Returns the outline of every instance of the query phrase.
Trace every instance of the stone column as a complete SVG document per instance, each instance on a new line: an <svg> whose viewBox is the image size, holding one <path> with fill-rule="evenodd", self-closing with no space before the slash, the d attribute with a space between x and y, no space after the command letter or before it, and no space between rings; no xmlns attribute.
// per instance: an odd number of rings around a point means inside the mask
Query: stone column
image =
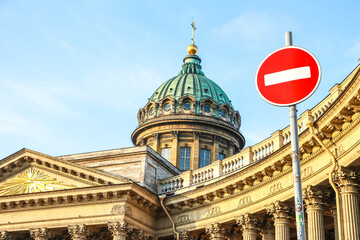
<svg viewBox="0 0 360 240"><path fill-rule="evenodd" d="M345 168L341 166L338 172L335 177L336 182L340 191L341 197L342 215L342 219L344 240L352 239L350 240L359 240L360 238L359 202L358 199L358 186L357 182L358 180L358 176L356 172Z"/></svg>
<svg viewBox="0 0 360 240"><path fill-rule="evenodd" d="M199 164L200 148L200 142L199 138L200 133L198 132L193 132L193 137L194 139L192 153L192 157L191 170L194 170L199 168Z"/></svg>
<svg viewBox="0 0 360 240"><path fill-rule="evenodd" d="M205 231L209 238L209 240L226 240L227 238L227 234L226 230L223 225L218 223L214 223L214 224L209 225L205 227Z"/></svg>
<svg viewBox="0 0 360 240"><path fill-rule="evenodd" d="M334 230L335 240L339 240L338 222L337 215L336 201L334 201L331 207L331 210L334 221Z"/></svg>
<svg viewBox="0 0 360 240"><path fill-rule="evenodd" d="M89 234L89 232L86 225L80 224L82 225L69 225L68 227L68 231L72 239L73 240L86 240L86 239Z"/></svg>
<svg viewBox="0 0 360 240"><path fill-rule="evenodd" d="M0 240L12 240L13 239L10 234L6 231L2 231L4 232L0 232Z"/></svg>
<svg viewBox="0 0 360 240"><path fill-rule="evenodd" d="M213 139L213 148L212 153L211 162L213 162L219 159L219 145L220 137L216 136L214 136Z"/></svg>
<svg viewBox="0 0 360 240"><path fill-rule="evenodd" d="M51 236L51 235L47 228L37 228L33 229L30 229L30 236L35 240L48 240Z"/></svg>
<svg viewBox="0 0 360 240"><path fill-rule="evenodd" d="M262 226L261 231L262 240L275 240L275 231L273 223L270 223L268 220L267 223Z"/></svg>
<svg viewBox="0 0 360 240"><path fill-rule="evenodd" d="M112 233L113 239L114 240L125 240L130 236L131 232L131 231L127 223L123 221L119 222L118 221L116 222L109 222L108 224L108 228L111 233Z"/></svg>
<svg viewBox="0 0 360 240"><path fill-rule="evenodd" d="M171 156L170 161L173 165L178 167L179 166L177 161L178 161L179 148L178 147L178 138L179 132L177 131L172 131L173 138L172 141L171 152Z"/></svg>
<svg viewBox="0 0 360 240"><path fill-rule="evenodd" d="M257 218L256 218L248 213L246 214L241 216L237 219L236 220L236 224L240 227L241 227L243 234L243 240L256 240L257 234L257 226L258 222Z"/></svg>
<svg viewBox="0 0 360 240"><path fill-rule="evenodd" d="M268 214L272 215L273 217L275 228L275 240L290 240L290 230L289 226L290 222L290 211L289 207L285 204L279 201L276 201L276 202L266 207L267 209Z"/></svg>
<svg viewBox="0 0 360 240"><path fill-rule="evenodd" d="M325 240L324 218L323 213L323 199L324 195L322 191L317 187L311 186L307 186L303 191L303 198L306 205L306 210L308 218L308 225L307 240Z"/></svg>

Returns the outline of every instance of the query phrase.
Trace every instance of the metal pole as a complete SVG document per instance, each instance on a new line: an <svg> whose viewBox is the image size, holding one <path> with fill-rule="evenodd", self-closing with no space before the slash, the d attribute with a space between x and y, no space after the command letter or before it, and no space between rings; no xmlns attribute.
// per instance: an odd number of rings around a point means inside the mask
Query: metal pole
<svg viewBox="0 0 360 240"><path fill-rule="evenodd" d="M296 219L297 239L300 240L305 240L306 236L304 222L303 200L302 195L302 190L301 175L299 159L299 152L298 133L297 114L296 105L289 106L290 124L291 143L292 153L292 165L293 169L294 189L295 211L296 215ZM285 40L286 46L292 46L292 33L288 31L285 35Z"/></svg>

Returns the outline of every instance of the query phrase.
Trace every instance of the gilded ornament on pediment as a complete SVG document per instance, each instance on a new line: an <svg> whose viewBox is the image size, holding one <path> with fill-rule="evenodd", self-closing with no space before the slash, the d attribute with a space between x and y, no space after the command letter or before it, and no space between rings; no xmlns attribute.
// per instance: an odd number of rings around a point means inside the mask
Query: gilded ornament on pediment
<svg viewBox="0 0 360 240"><path fill-rule="evenodd" d="M45 173L41 171L32 168L20 173L14 177L0 184L0 196L21 194L41 192L58 190L76 188L76 186L74 185L65 184L61 181L60 181L55 178L51 177Z"/></svg>

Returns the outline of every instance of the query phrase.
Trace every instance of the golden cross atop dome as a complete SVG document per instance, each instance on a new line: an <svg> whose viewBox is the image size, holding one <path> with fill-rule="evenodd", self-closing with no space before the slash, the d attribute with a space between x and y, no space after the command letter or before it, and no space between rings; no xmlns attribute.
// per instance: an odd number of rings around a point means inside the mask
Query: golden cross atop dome
<svg viewBox="0 0 360 240"><path fill-rule="evenodd" d="M192 44L188 46L188 50L187 48L189 54L192 55L196 55L197 51L198 50L196 45L194 43L194 32L196 29L194 21L193 20L191 24L192 28L192 34L191 41L192 39Z"/></svg>
<svg viewBox="0 0 360 240"><path fill-rule="evenodd" d="M194 21L193 20L191 24L192 28L192 37L191 38L193 46L194 44L194 32L196 29Z"/></svg>

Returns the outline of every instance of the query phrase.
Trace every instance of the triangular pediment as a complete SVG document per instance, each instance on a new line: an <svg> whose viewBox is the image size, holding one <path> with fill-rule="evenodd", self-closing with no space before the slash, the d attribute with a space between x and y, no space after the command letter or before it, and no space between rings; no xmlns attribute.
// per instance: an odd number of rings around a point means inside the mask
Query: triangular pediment
<svg viewBox="0 0 360 240"><path fill-rule="evenodd" d="M129 183L129 180L114 175L89 168L65 161L58 158L47 155L27 149L23 149L0 161L0 196L23 194L77 188L100 186L114 184Z"/></svg>

